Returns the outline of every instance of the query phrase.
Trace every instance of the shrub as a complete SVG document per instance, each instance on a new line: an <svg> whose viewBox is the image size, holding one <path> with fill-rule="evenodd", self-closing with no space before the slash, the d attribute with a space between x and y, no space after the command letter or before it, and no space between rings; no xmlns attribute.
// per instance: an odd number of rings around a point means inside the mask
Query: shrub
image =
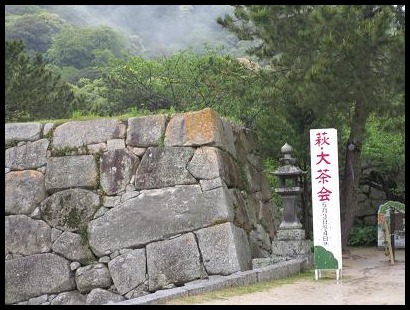
<svg viewBox="0 0 410 310"><path fill-rule="evenodd" d="M366 225L363 224L354 226L353 227L349 235L348 244L348 246L376 246L377 244L377 225Z"/></svg>

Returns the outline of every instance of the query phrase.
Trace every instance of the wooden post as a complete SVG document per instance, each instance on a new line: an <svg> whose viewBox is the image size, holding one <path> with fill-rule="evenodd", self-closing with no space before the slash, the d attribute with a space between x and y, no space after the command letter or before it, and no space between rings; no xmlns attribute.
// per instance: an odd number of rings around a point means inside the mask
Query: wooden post
<svg viewBox="0 0 410 310"><path fill-rule="evenodd" d="M394 264L394 257L391 243L390 232L389 225L388 225L386 220L383 221L383 222L385 233L385 240L387 240L388 247L389 251L389 253L391 264Z"/></svg>
<svg viewBox="0 0 410 310"><path fill-rule="evenodd" d="M391 235L390 236L392 252L393 260L395 260L395 239L396 223L395 213L396 215L395 208L391 208L389 209L390 217L390 231Z"/></svg>

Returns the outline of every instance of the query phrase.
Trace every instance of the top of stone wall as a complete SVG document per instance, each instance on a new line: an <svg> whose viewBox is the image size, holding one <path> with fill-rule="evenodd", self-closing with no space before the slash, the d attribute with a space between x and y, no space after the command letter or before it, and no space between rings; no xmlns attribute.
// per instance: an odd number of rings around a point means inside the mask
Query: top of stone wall
<svg viewBox="0 0 410 310"><path fill-rule="evenodd" d="M9 123L5 125L5 143L17 142L26 141L35 141L40 139L41 133L41 123Z"/></svg>
<svg viewBox="0 0 410 310"><path fill-rule="evenodd" d="M157 115L133 117L128 120L128 124L117 119L106 119L75 121L71 121L58 125L54 130L51 147L56 150L69 149L76 149L93 144L104 143L113 139L126 139L126 144L130 146L144 147L164 145L169 146L200 146L204 145L218 147L236 157L235 141L237 128L227 120L221 117L212 108L206 108L202 110L176 114L170 118L165 115ZM35 141L41 139L45 132L46 124L42 135L43 126L39 121L29 123L9 123L5 125L5 144L9 143Z"/></svg>
<svg viewBox="0 0 410 310"><path fill-rule="evenodd" d="M228 121L221 118L215 111L210 108L206 108L196 112L189 112L175 115L171 119L166 129L164 142L166 146L198 146L205 145L218 147L228 152L236 158L236 153L234 143L234 138L232 126Z"/></svg>
<svg viewBox="0 0 410 310"><path fill-rule="evenodd" d="M52 143L54 148L58 149L71 148L76 148L88 145L89 144L93 144L105 142L111 139L120 139L125 137L126 126L117 119L103 119L101 120L73 121L65 123L57 127L54 132L53 142Z"/></svg>

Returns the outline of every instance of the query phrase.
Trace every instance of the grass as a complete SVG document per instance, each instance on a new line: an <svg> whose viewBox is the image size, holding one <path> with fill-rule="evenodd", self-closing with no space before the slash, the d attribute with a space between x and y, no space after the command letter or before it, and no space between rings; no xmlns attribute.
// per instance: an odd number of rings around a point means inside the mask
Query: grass
<svg viewBox="0 0 410 310"><path fill-rule="evenodd" d="M145 109L130 108L126 113L115 115L108 116L108 115L103 116L91 113L85 113L81 111L73 111L70 118L52 119L39 119L27 121L14 121L17 122L30 122L28 123L37 122L43 124L50 123L54 123L58 125L72 121L82 121L104 119L118 119L124 121L130 118L135 117L141 117L151 115L157 115L164 114L170 117L174 116L175 114L189 112L194 112L198 110L176 111L174 107L171 107L167 109L160 109L153 111ZM242 125L241 121L233 117L227 116L229 117L223 117L236 124ZM7 123L13 123L12 121Z"/></svg>
<svg viewBox="0 0 410 310"><path fill-rule="evenodd" d="M238 296L251 293L264 291L287 284L291 284L297 281L303 280L314 279L314 269L312 269L293 276L280 279L257 283L250 285L227 288L220 290L192 296L177 298L170 300L165 303L167 305L185 305L196 304L216 299L225 299L231 297ZM322 276L321 280L329 278L334 279L334 276L331 277L325 273L322 272Z"/></svg>
<svg viewBox="0 0 410 310"><path fill-rule="evenodd" d="M103 116L91 113L84 113L80 111L73 111L73 112L70 118L62 119L46 119L32 120L28 122L39 122L43 124L48 123L56 123L60 124L65 123L71 121L83 121L87 120L108 119L118 119L122 120L134 117L139 117L151 115L162 114L167 114L172 115L176 113L175 109L171 108L167 109L161 109L156 111L152 111L141 109L132 108L127 112L123 114L114 115L110 116Z"/></svg>

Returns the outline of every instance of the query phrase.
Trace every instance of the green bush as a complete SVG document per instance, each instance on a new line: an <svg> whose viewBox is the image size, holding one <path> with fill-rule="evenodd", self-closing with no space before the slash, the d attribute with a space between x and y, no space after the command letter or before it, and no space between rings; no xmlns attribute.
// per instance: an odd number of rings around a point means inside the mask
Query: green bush
<svg viewBox="0 0 410 310"><path fill-rule="evenodd" d="M353 227L349 235L348 244L348 246L376 246L377 244L377 225L365 225L361 224L363 225L358 225Z"/></svg>

